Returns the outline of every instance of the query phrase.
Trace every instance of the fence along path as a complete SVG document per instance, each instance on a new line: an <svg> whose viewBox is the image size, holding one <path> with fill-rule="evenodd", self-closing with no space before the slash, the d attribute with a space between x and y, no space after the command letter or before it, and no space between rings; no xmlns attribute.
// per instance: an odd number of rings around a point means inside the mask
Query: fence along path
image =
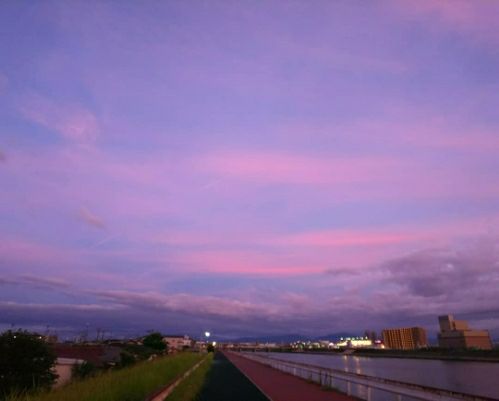
<svg viewBox="0 0 499 401"><path fill-rule="evenodd" d="M319 383L319 384L331 387L340 388L348 395L353 395L353 386L358 387L355 396L368 401L385 400L383 397L379 398L379 393L387 394L391 395L391 399L399 401L404 400L451 401L499 401L496 399L424 386L349 372L337 369L328 368L296 362L284 361L268 357L254 353L237 353L242 357L265 365L289 374ZM378 391L378 397L375 397L374 391Z"/></svg>
<svg viewBox="0 0 499 401"><path fill-rule="evenodd" d="M242 356L239 353L229 352L224 353L230 361L242 372L272 401L354 401L354 398L340 393L328 388L322 387L316 384L282 372L264 364ZM250 398L243 398L244 401L251 400Z"/></svg>

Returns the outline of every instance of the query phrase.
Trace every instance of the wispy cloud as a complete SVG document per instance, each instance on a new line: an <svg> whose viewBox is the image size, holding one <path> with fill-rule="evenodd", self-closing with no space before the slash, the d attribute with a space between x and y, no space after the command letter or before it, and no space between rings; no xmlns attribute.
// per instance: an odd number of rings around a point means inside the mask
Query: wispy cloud
<svg viewBox="0 0 499 401"><path fill-rule="evenodd" d="M471 2L464 0L453 0L425 1L412 0L401 2L394 2L396 6L413 17L417 17L428 24L434 27L436 25L440 28L459 33L480 41L480 42L495 45L499 42L499 29L496 24L495 17L499 11L499 6L497 2L480 0L475 2Z"/></svg>
<svg viewBox="0 0 499 401"><path fill-rule="evenodd" d="M31 275L21 275L20 278L21 282L40 287L45 288L57 288L66 289L70 287L70 284L66 280L58 278L54 278L42 277Z"/></svg>
<svg viewBox="0 0 499 401"><path fill-rule="evenodd" d="M263 151L245 152L234 150L206 156L197 160L197 164L201 170L214 173L218 176L229 178L242 179L249 181L266 183L303 184L320 184L324 185L351 182L361 182L368 181L377 176L383 176L391 169L396 167L398 161L391 158L343 157L322 157L315 155L306 156L299 154Z"/></svg>
<svg viewBox="0 0 499 401"><path fill-rule="evenodd" d="M99 297L121 305L125 305L136 308L151 310L166 310L191 314L202 315L211 315L245 319L252 316L263 316L275 313L274 309L268 305L260 305L252 303L212 296L198 296L191 294L180 293L170 295L157 293L141 293L126 291L100 291L94 293Z"/></svg>
<svg viewBox="0 0 499 401"><path fill-rule="evenodd" d="M48 129L57 133L66 139L73 142L85 144L94 142L97 138L100 130L98 122L94 114L84 107L77 104L57 103L50 99L39 94L33 93L23 97L19 102L19 109L25 118Z"/></svg>
<svg viewBox="0 0 499 401"><path fill-rule="evenodd" d="M86 208L81 208L78 213L79 219L88 225L94 228L101 229L101 230L106 228L104 221L91 212Z"/></svg>

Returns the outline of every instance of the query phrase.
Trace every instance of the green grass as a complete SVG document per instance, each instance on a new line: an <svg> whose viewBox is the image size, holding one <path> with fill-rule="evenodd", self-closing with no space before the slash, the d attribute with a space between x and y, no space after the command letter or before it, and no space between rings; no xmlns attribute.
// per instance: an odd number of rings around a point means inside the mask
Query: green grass
<svg viewBox="0 0 499 401"><path fill-rule="evenodd" d="M205 361L188 377L177 386L170 396L167 397L166 401L193 401L199 393L204 383L209 370L210 370L213 358L213 353L210 353L207 357Z"/></svg>
<svg viewBox="0 0 499 401"><path fill-rule="evenodd" d="M171 381L180 374L186 371L204 356L200 354L188 353L183 353L173 356L162 357L150 362L144 361L129 367L118 370L112 370L91 378L80 381L73 382L61 388L41 394L9 398L8 401L142 401L148 394Z"/></svg>

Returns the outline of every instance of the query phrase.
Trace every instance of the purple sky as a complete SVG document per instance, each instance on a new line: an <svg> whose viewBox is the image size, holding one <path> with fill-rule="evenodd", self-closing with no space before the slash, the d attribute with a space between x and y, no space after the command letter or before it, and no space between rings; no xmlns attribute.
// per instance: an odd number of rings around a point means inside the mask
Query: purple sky
<svg viewBox="0 0 499 401"><path fill-rule="evenodd" d="M499 24L499 1L283 1L279 2L123 1L6 1L0 3L0 327L50 328L64 334L100 327L116 334L130 335L152 329L199 334L208 329L221 336L297 333L316 335L419 324L436 331L438 314L452 313L499 336Z"/></svg>

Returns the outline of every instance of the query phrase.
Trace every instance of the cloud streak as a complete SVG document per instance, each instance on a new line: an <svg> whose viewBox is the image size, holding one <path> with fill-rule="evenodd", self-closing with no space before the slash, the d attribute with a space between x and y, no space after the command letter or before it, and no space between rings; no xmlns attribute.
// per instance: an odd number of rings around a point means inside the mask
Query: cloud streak
<svg viewBox="0 0 499 401"><path fill-rule="evenodd" d="M92 213L87 209L82 207L79 211L78 215L81 221L94 228L99 229L101 230L106 228L106 226L102 219L101 219Z"/></svg>
<svg viewBox="0 0 499 401"><path fill-rule="evenodd" d="M19 108L23 116L29 120L59 134L64 138L73 142L85 144L95 142L99 134L100 129L96 118L93 113L83 107L78 105L58 104L47 98L38 94L34 93L23 98L20 102Z"/></svg>

